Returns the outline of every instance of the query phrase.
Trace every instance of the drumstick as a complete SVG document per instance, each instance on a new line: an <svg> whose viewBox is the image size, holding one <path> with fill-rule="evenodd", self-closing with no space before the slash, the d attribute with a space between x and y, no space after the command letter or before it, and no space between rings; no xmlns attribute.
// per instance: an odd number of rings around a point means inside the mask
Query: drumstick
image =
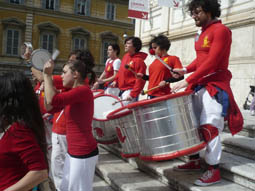
<svg viewBox="0 0 255 191"><path fill-rule="evenodd" d="M152 91L161 87L163 86L158 86L160 85L156 86L150 89L146 90L142 90L141 94L144 95L151 91ZM165 85L169 84L169 83L168 81Z"/></svg>
<svg viewBox="0 0 255 191"><path fill-rule="evenodd" d="M137 73L128 65L126 63L125 68L128 69L130 71L137 77Z"/></svg>
<svg viewBox="0 0 255 191"><path fill-rule="evenodd" d="M52 59L53 61L56 60L56 59L60 53L60 51L56 49L55 49L52 55Z"/></svg>
<svg viewBox="0 0 255 191"><path fill-rule="evenodd" d="M137 73L128 65L126 63L125 68L132 72L135 76L136 78L140 78L146 81L146 79L147 81L149 77L143 74L143 76L142 77L138 77Z"/></svg>
<svg viewBox="0 0 255 191"><path fill-rule="evenodd" d="M176 74L181 75L177 72L173 71L173 69L167 64L157 55L156 55L154 50L152 49L149 50L149 51L152 56L153 54L156 58L157 59L166 67L172 72Z"/></svg>
<svg viewBox="0 0 255 191"><path fill-rule="evenodd" d="M116 101L115 102L111 104L114 105L120 102L125 101L129 101L126 99L122 100Z"/></svg>

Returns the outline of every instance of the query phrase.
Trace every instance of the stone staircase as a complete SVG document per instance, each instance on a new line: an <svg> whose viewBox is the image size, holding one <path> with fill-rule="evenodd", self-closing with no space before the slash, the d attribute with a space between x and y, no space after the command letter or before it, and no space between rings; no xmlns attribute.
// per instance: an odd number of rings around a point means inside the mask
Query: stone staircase
<svg viewBox="0 0 255 191"><path fill-rule="evenodd" d="M242 111L244 118L244 129L238 135L232 136L227 129L221 134L223 149L222 159L220 165L222 179L221 183L205 187L199 187L192 184L204 172L177 172L172 170L174 166L184 163L188 158L184 157L166 161L154 162L143 161L138 158L125 159L121 157L120 152L121 147L117 144L113 145L100 145L100 152L99 161L96 170L96 174L106 181L113 190L130 191L163 191L167 190L194 191L218 191L222 190L237 191L255 191L255 116L250 116L249 111ZM201 155L203 158L203 151L201 151Z"/></svg>

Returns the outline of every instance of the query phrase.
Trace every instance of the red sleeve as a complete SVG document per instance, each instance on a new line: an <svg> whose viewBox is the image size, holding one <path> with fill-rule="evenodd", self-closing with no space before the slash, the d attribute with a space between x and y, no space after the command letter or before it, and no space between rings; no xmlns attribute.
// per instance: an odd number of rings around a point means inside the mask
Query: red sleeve
<svg viewBox="0 0 255 191"><path fill-rule="evenodd" d="M214 32L214 38L209 52L208 57L194 73L189 76L186 80L188 83L192 83L205 76L209 74L208 72L212 71L212 69L217 68L217 67L220 63L220 61L223 57L225 55L226 49L230 48L228 46L228 45L231 41L231 33L228 28L224 27L218 27Z"/></svg>
<svg viewBox="0 0 255 191"><path fill-rule="evenodd" d="M146 81L142 79L136 78L135 84L130 94L130 96L134 98L138 97L144 87L144 86L146 82ZM135 72L138 73L146 74L146 66L143 60L141 59L137 59L135 65Z"/></svg>
<svg viewBox="0 0 255 191"><path fill-rule="evenodd" d="M62 79L60 75L53 75L53 84L55 88L59 90L60 89L64 89L63 84L63 83Z"/></svg>
<svg viewBox="0 0 255 191"><path fill-rule="evenodd" d="M15 149L18 154L20 158L28 169L29 171L32 170L42 170L47 169L47 165L46 160L44 154L38 144L33 132L28 128L16 123L15 124L15 137L14 139Z"/></svg>
<svg viewBox="0 0 255 191"><path fill-rule="evenodd" d="M91 90L86 86L80 86L75 88L74 88L68 91L60 93L57 93L53 98L52 103L51 103L54 108L63 108L67 105L73 104L75 103L84 102L84 99L86 99L86 95L91 94L92 94Z"/></svg>
<svg viewBox="0 0 255 191"><path fill-rule="evenodd" d="M196 69L197 60L195 60L197 59L193 60L193 62L186 67L187 71L187 73L194 72Z"/></svg>

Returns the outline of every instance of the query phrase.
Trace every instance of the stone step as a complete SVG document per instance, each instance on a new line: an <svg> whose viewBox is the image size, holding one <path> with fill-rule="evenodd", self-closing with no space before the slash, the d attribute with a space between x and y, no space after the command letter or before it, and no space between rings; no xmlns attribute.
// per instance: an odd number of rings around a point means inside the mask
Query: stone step
<svg viewBox="0 0 255 191"><path fill-rule="evenodd" d="M184 163L181 159L176 159L165 161L155 162L147 161L143 161L137 158L125 159L130 164L135 168L137 168L158 180L159 180L165 184L169 184L170 188L175 190L196 191L216 191L220 190L243 191L250 191L254 190L253 187L253 182L255 177L253 173L254 171L250 171L252 173L246 175L254 177L253 179L249 178L243 174L245 169L245 168L254 167L253 163L248 166L247 165L248 162L243 164L246 167L241 170L235 166L238 162L235 163L229 160L229 163L227 164L223 162L223 165L220 165L222 171L223 167L224 169L222 175L222 182L208 187L201 187L193 185L193 182L202 175L202 171L200 172L179 172L173 171L173 167ZM109 151L120 156L119 153L119 149L115 146L100 146ZM233 175L232 171L240 172L238 173L243 175L241 176ZM233 182L231 181L241 181L242 184L246 184L244 186L239 183ZM223 155L224 159L227 155ZM230 177L231 174L233 178ZM241 163L238 164L241 165Z"/></svg>
<svg viewBox="0 0 255 191"><path fill-rule="evenodd" d="M114 191L110 186L110 185L106 183L103 179L96 174L95 175L93 185L93 191Z"/></svg>
<svg viewBox="0 0 255 191"><path fill-rule="evenodd" d="M115 155L114 155L110 153L106 150L101 147L100 148L100 152L99 159L98 163L96 167L96 173L106 181L114 190L125 191L174 191L167 184L163 184L163 183L155 179L140 171L136 168Z"/></svg>
<svg viewBox="0 0 255 191"><path fill-rule="evenodd" d="M254 138L238 135L232 136L230 133L222 132L221 135L222 144L224 152L225 151L234 154L238 156L242 156L250 159L255 160L255 140Z"/></svg>

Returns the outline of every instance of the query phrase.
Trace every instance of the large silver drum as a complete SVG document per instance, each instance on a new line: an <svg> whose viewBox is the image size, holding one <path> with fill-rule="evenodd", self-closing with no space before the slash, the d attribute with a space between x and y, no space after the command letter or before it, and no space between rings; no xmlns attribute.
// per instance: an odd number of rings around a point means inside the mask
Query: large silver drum
<svg viewBox="0 0 255 191"><path fill-rule="evenodd" d="M189 91L160 97L149 100L144 100L127 105L127 107L133 110L138 128L139 139L141 150L139 157L143 160L153 160L151 161L167 160L196 152L204 148L205 144L200 135L198 129L199 125L194 112L192 101L193 92Z"/></svg>
<svg viewBox="0 0 255 191"><path fill-rule="evenodd" d="M98 94L100 95L95 96L94 99L94 114L92 124L93 134L95 138L99 143L104 144L108 144L117 143L118 139L116 133L115 127L113 126L111 121L107 119L107 115L111 112L117 109L122 107L124 105L119 101L121 100L117 97L110 95Z"/></svg>
<svg viewBox="0 0 255 191"><path fill-rule="evenodd" d="M139 156L140 150L140 148L138 138L137 126L132 111L125 107L116 110L108 114L107 118L113 122L113 124L116 128L117 135L120 143L122 147L121 154L123 157L128 158L135 157Z"/></svg>

